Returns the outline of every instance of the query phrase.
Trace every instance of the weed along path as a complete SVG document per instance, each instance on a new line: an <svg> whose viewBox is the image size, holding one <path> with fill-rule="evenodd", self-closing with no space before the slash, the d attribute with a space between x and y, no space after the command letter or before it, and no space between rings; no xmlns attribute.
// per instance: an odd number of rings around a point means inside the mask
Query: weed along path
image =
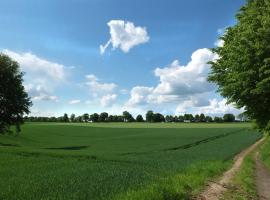
<svg viewBox="0 0 270 200"><path fill-rule="evenodd" d="M255 157L256 165L256 182L257 190L259 197L260 200L270 200L270 175L269 171L262 162L259 157L259 153L257 152Z"/></svg>
<svg viewBox="0 0 270 200"><path fill-rule="evenodd" d="M251 146L243 151L235 157L235 160L233 165L229 170L225 172L221 178L215 182L210 182L205 190L198 196L197 200L217 200L221 198L223 193L230 187L230 184L235 174L240 168L243 161L246 156L251 152L259 145L263 142L264 138L262 138ZM270 187L268 187L268 191L269 189Z"/></svg>

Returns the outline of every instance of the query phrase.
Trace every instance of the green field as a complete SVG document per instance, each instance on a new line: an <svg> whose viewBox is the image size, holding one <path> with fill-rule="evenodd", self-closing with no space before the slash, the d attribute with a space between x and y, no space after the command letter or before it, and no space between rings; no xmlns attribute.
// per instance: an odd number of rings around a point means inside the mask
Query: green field
<svg viewBox="0 0 270 200"><path fill-rule="evenodd" d="M241 123L229 124L189 124L179 123L175 124L121 123L73 124L41 123L31 123L23 125L21 136L0 136L0 199L20 199L25 200L36 199L89 199L93 200L100 199L148 199L164 199L168 200L187 199L199 192L207 180L221 174L224 170L230 166L232 157L259 139L263 135L250 128L250 124Z"/></svg>

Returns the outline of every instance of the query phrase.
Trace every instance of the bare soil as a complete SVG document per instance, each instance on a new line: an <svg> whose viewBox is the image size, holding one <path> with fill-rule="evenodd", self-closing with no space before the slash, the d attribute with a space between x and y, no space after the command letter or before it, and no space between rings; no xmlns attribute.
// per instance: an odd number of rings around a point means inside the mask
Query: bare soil
<svg viewBox="0 0 270 200"><path fill-rule="evenodd" d="M258 195L260 200L270 200L270 175L269 171L262 162L260 158L259 157L259 153L257 152L255 157L256 165L256 183Z"/></svg>
<svg viewBox="0 0 270 200"><path fill-rule="evenodd" d="M259 145L263 142L264 138L261 139L252 145L248 148L243 151L235 157L233 166L227 171L224 173L222 177L215 182L210 182L207 186L205 190L197 197L197 200L217 200L221 198L223 193L229 188L232 187L231 184L230 184L233 178L237 171L239 171L240 168L245 157L251 152ZM270 187L268 187L269 192L270 191Z"/></svg>

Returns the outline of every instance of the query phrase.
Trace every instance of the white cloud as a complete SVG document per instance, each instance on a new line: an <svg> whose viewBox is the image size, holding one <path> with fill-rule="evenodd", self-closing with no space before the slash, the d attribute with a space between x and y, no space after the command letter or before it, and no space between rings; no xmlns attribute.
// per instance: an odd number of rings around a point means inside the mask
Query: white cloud
<svg viewBox="0 0 270 200"><path fill-rule="evenodd" d="M203 113L211 115L219 115L230 112L236 114L240 112L239 110L233 107L233 105L226 105L226 100L224 99L220 101L216 100L217 94L215 94L216 86L213 84L208 82L207 79L209 73L211 69L208 63L210 61L214 61L218 58L217 55L212 52L208 49L199 49L192 54L190 62L186 65L180 65L178 60L173 61L169 66L161 68L156 68L154 72L155 76L159 78L159 83L153 87L137 86L132 88L130 92L130 98L124 106L125 108L133 110L134 108L145 111L151 109L164 114L172 113L173 112L178 115L183 114L187 112L195 114L198 113Z"/></svg>
<svg viewBox="0 0 270 200"><path fill-rule="evenodd" d="M120 48L123 52L127 53L132 48L137 45L142 44L148 42L150 38L149 37L147 31L145 27L136 26L131 22L126 22L122 20L111 20L108 24L108 25L110 29L110 35L111 37L108 42L104 45L100 45L100 53L103 54L109 46L111 43L113 48L113 49Z"/></svg>
<svg viewBox="0 0 270 200"><path fill-rule="evenodd" d="M56 63L40 58L37 56L33 54L28 52L26 53L16 53L16 52L5 49L4 51L3 49L3 53L9 56L13 59L19 63L22 70L28 73L34 73L35 75L46 76L50 78L50 79L59 80L63 80L65 77L65 69L64 65L63 65Z"/></svg>
<svg viewBox="0 0 270 200"><path fill-rule="evenodd" d="M52 94L55 88L56 87L65 81L67 73L66 70L68 69L64 65L49 61L45 59L39 57L34 54L28 52L24 53L19 53L6 49L2 51L2 52L10 57L14 60L18 62L20 66L22 71L25 72L24 81L24 85L26 90L33 101L58 101L58 97Z"/></svg>
<svg viewBox="0 0 270 200"><path fill-rule="evenodd" d="M215 98L208 101L211 103L207 106L199 108L199 112L208 114L213 115L215 115L227 113L239 114L243 112L244 112L244 110L243 108L239 110L240 109L235 108L232 104L227 104L227 100L225 99L223 99L219 101Z"/></svg>
<svg viewBox="0 0 270 200"><path fill-rule="evenodd" d="M90 74L85 76L87 80L86 81L84 84L88 89L90 92L91 98L92 96L91 100L86 101L85 104L90 105L100 105L103 107L107 107L111 106L115 103L117 98L117 94L115 94L117 86L115 83L108 83L104 82L94 75L92 74Z"/></svg>
<svg viewBox="0 0 270 200"><path fill-rule="evenodd" d="M53 101L58 102L59 100L57 96L51 95L50 94L42 85L36 84L38 85L30 84L25 84L24 86L26 91L33 101Z"/></svg>
<svg viewBox="0 0 270 200"><path fill-rule="evenodd" d="M99 94L107 94L113 92L117 86L116 84L112 83L104 83L99 80L95 75L92 74L86 75L87 82L84 84L88 86L93 95L97 96Z"/></svg>
<svg viewBox="0 0 270 200"><path fill-rule="evenodd" d="M224 28L220 28L217 30L217 34L218 32L219 37L222 37L226 32L228 27L222 27ZM219 39L215 41L214 45L217 47L223 47L224 45L224 40L223 40L220 38Z"/></svg>
<svg viewBox="0 0 270 200"><path fill-rule="evenodd" d="M117 95L115 94L110 94L108 95L102 96L100 100L100 103L102 107L106 107L110 106L116 101L117 97Z"/></svg>
<svg viewBox="0 0 270 200"><path fill-rule="evenodd" d="M130 99L129 99L127 104L131 106L134 105L142 104L144 103L148 103L149 101L149 95L153 92L154 88L152 87L147 87L135 86L137 87L133 87L130 93Z"/></svg>
<svg viewBox="0 0 270 200"><path fill-rule="evenodd" d="M219 39L213 44L218 47L223 47L224 45L224 40L220 39Z"/></svg>
<svg viewBox="0 0 270 200"><path fill-rule="evenodd" d="M187 100L183 102L180 103L177 107L175 113L177 115L182 115L188 112L190 112L194 114L198 114L202 113L213 116L221 116L226 113L231 113L237 115L244 111L244 109L239 109L235 108L232 104L227 104L227 100L225 99L219 100L215 98L211 99L209 99L207 105L201 105L197 103L200 101L196 101L196 99L191 100ZM204 97L207 98L207 97L208 96Z"/></svg>
<svg viewBox="0 0 270 200"><path fill-rule="evenodd" d="M68 102L70 105L79 104L81 101L77 99L73 100L72 100Z"/></svg>
<svg viewBox="0 0 270 200"><path fill-rule="evenodd" d="M38 96L36 96L31 99L34 101L53 101L58 102L59 101L57 96L52 96L45 94L41 94Z"/></svg>
<svg viewBox="0 0 270 200"><path fill-rule="evenodd" d="M191 96L205 93L214 90L215 86L207 81L207 76L210 71L210 67L206 62L214 60L218 57L208 49L199 49L193 53L191 57L191 61L186 65L180 65L178 60L173 61L169 66L162 68L155 68L155 75L159 78L159 82L157 86L153 87L139 87L137 86L132 89L130 93L130 98L128 102L129 105L133 105L145 103L151 103L160 104L164 103L181 101L185 100Z"/></svg>

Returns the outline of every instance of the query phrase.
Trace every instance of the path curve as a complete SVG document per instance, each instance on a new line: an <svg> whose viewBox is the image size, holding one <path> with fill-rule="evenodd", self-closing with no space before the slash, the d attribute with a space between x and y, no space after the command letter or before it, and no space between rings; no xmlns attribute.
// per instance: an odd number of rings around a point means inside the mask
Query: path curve
<svg viewBox="0 0 270 200"><path fill-rule="evenodd" d="M255 157L256 165L256 182L257 190L259 197L260 200L270 200L270 175L269 171L266 167L262 162L260 158L259 157L259 153L257 152Z"/></svg>
<svg viewBox="0 0 270 200"><path fill-rule="evenodd" d="M240 168L243 161L246 156L251 152L259 145L263 142L264 138L262 138L252 145L243 151L235 157L233 166L227 171L226 171L220 179L216 182L210 182L207 187L206 190L201 193L197 198L197 200L219 200L222 196L222 194L226 191L229 186L230 188L230 184L235 174Z"/></svg>

